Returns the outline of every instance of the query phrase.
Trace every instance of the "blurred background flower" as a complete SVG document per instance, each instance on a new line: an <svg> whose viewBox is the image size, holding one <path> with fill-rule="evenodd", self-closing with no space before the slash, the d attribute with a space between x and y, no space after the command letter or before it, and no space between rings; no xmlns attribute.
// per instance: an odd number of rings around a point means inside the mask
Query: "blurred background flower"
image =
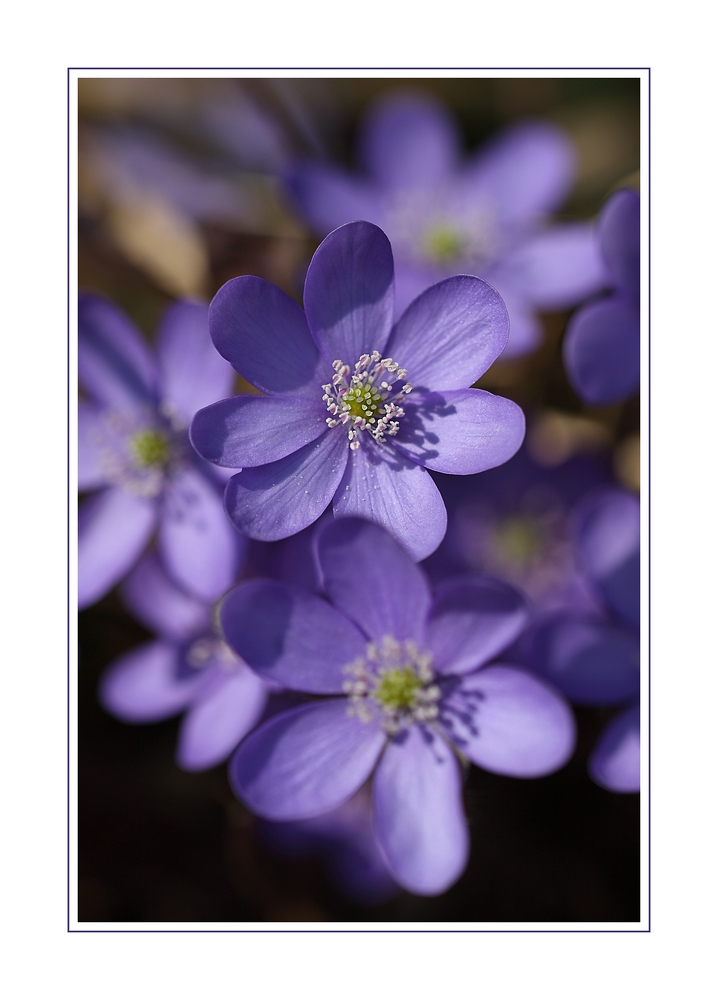
<svg viewBox="0 0 718 1000"><path fill-rule="evenodd" d="M634 679L615 696L575 704L579 743L571 762L557 773L529 782L470 768L462 795L473 849L467 870L449 891L432 899L397 890L371 836L370 810L362 796L317 820L275 825L255 819L231 793L223 764L190 774L175 765L177 738L214 683L235 675L212 663L189 669L190 685L171 709L185 718L127 727L98 706L97 684L108 667L144 643L173 649L165 662L177 665L193 645L216 641L210 610L216 595L190 594L194 580L173 577L168 586L199 614L185 638L147 614L151 601L127 598L136 576L157 565L154 554L141 562L120 593L112 590L80 614L80 918L86 920L471 920L632 920L638 917L639 813L636 789L635 629L612 603L599 567L587 565L575 533L583 497L637 495L640 482L639 400L632 390L614 402L576 394L561 356L571 307L595 292L609 298L616 292L610 280L604 291L589 282L570 296L525 296L520 311L526 336L512 358L503 354L475 385L517 402L527 415L526 444L510 463L479 476L451 477L432 472L450 514L446 540L423 566L435 580L469 568L503 579L527 593L537 621L588 622L593 638L609 635L627 651ZM165 308L179 297L207 303L223 283L240 275L259 275L300 302L305 271L321 236L299 212L285 179L308 162L356 181L357 155L372 116L410 92L417 107L432 107L450 135L454 165L442 174L455 195L459 174L520 137L537 137L555 152L550 194L521 232L522 246L554 232L592 233L603 207L619 189L639 186L639 83L628 79L135 79L85 78L79 82L79 284L125 312L148 351ZM310 529L282 543L250 542L238 579L270 574L320 591ZM442 271L457 234L437 231L432 211L416 217L433 225L434 274ZM256 391L235 375L223 395ZM465 236L462 257L477 267L477 245ZM108 586L129 570L141 553L141 546ZM467 219L452 209L451 219L463 230ZM417 269L409 241L406 270ZM505 159L497 180L505 181L509 163ZM97 476L85 489L103 489ZM102 401L85 399L96 414ZM183 679L174 673L166 692Z"/></svg>

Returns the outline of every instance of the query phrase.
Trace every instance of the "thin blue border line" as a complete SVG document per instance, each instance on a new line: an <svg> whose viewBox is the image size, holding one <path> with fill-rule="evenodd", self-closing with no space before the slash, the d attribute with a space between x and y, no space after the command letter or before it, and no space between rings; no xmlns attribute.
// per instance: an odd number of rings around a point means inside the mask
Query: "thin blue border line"
<svg viewBox="0 0 718 1000"><path fill-rule="evenodd" d="M166 934L188 933L195 934L256 933L265 934L390 933L513 934L574 934L628 933L638 934L651 932L651 819L650 800L651 778L651 546L651 405L651 156L651 67L67 67L67 74L67 589L67 894L67 933L89 933L106 934L143 933ZM648 667L648 790L649 798L648 821L647 928L625 929L507 929L489 928L445 929L374 928L328 929L282 929L274 928L180 929L112 928L104 929L70 927L70 617L70 465L69 458L70 438L70 163L70 88L72 71L93 70L205 70L222 71L234 69L243 71L306 70L460 70L574 70L597 71L603 69L644 71L648 73L647 91L648 145L647 165L648 183L648 372L647 386L648 398L648 560L648 628L647 645Z"/></svg>

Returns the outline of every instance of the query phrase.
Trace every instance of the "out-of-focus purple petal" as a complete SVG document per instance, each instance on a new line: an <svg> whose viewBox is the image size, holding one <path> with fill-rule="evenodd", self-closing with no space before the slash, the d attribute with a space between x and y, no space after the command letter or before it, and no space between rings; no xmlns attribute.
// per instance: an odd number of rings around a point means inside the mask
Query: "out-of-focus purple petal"
<svg viewBox="0 0 718 1000"><path fill-rule="evenodd" d="M573 177L575 166L575 155L567 135L551 124L544 122L525 122L507 128L481 149L465 175L465 184L469 185L478 197L490 199L499 211L501 220L506 224L528 222L556 209L567 193Z"/></svg>
<svg viewBox="0 0 718 1000"><path fill-rule="evenodd" d="M364 220L381 226L385 220L379 192L370 184L332 165L317 163L300 163L287 177L286 182L290 192L301 213L319 234L326 234L346 223L357 220Z"/></svg>
<svg viewBox="0 0 718 1000"><path fill-rule="evenodd" d="M198 302L180 301L170 306L164 315L158 331L159 395L163 402L170 404L172 410L187 426L196 411L231 393L234 377L233 369L218 353L209 336L208 307Z"/></svg>
<svg viewBox="0 0 718 1000"><path fill-rule="evenodd" d="M506 259L503 266L513 273L524 294L536 305L544 309L563 309L574 305L601 289L607 282L606 270L593 226L587 223L566 223L554 226L525 242Z"/></svg>
<svg viewBox="0 0 718 1000"><path fill-rule="evenodd" d="M79 403L78 410L78 486L79 491L96 489L107 484L107 481L102 461L102 443L105 433L99 413L94 407Z"/></svg>
<svg viewBox="0 0 718 1000"><path fill-rule="evenodd" d="M319 360L319 353L310 333L304 313L300 306L273 284L255 276L242 276L229 281L221 287L209 306L209 326L212 339L219 353L250 383L268 395L296 394L316 394L317 385L316 370Z"/></svg>
<svg viewBox="0 0 718 1000"><path fill-rule="evenodd" d="M495 288L503 299L509 315L509 336L506 346L500 356L501 361L521 356L537 348L542 340L542 326L533 306L529 301L519 285L515 284L515 278L510 271L499 266L484 276L486 281Z"/></svg>
<svg viewBox="0 0 718 1000"><path fill-rule="evenodd" d="M306 818L329 811L350 797L368 779L387 737L378 725L363 723L347 714L348 699L341 698L324 700L304 705L272 718L249 736L238 749L230 764L230 780L236 793L257 814L268 819L287 820Z"/></svg>
<svg viewBox="0 0 718 1000"><path fill-rule="evenodd" d="M180 652L176 645L160 642L153 642L135 649L116 660L102 678L99 689L99 700L107 711L126 722L135 723L154 722L171 716L184 709L207 681L202 671L181 677L178 667Z"/></svg>
<svg viewBox="0 0 718 1000"><path fill-rule="evenodd" d="M322 519L317 523L282 542L276 569L276 576L288 584L319 594L323 592L319 565L314 541L316 528L321 521L333 517L332 512L328 509Z"/></svg>
<svg viewBox="0 0 718 1000"><path fill-rule="evenodd" d="M588 762L589 774L596 783L613 792L630 793L640 792L640 706L635 706L615 717L604 730Z"/></svg>
<svg viewBox="0 0 718 1000"><path fill-rule="evenodd" d="M121 310L98 295L85 294L80 296L78 306L78 376L83 389L97 402L117 410L130 410L153 403L157 377L155 361L136 328Z"/></svg>
<svg viewBox="0 0 718 1000"><path fill-rule="evenodd" d="M359 450L351 452L344 476L336 492L333 503L334 514L338 517L355 516L364 518L380 525L390 532L417 561L424 559L437 548L445 534L447 520L446 509L438 489L426 470L398 453L395 449L375 445L363 441Z"/></svg>
<svg viewBox="0 0 718 1000"><path fill-rule="evenodd" d="M360 140L360 153L362 164L381 186L390 190L402 190L414 188L431 188L444 182L455 168L458 157L460 138L454 121L437 102L417 95L396 95L383 100L376 105L366 121Z"/></svg>
<svg viewBox="0 0 718 1000"><path fill-rule="evenodd" d="M488 368L503 350L508 338L509 322L505 306L497 292L481 279L467 275L458 275L439 282L421 294L409 307L395 325L385 351L407 371L410 382L417 388L440 390L461 389L472 385Z"/></svg>
<svg viewBox="0 0 718 1000"><path fill-rule="evenodd" d="M503 664L496 664L462 677L460 685L445 701L442 721L459 749L477 765L491 772L524 778L532 778L548 774L562 767L572 755L576 738L574 718L570 708L560 695L539 679L518 668Z"/></svg>
<svg viewBox="0 0 718 1000"><path fill-rule="evenodd" d="M528 607L522 594L507 583L487 577L465 576L446 581L437 588L428 623L427 644L434 657L433 668L441 674L463 674L474 670L496 656L516 639L526 624L528 617Z"/></svg>
<svg viewBox="0 0 718 1000"><path fill-rule="evenodd" d="M576 512L578 550L583 567L593 582L598 586L609 606L629 623L636 626L640 625L640 502L637 496L622 490L605 490L587 497Z"/></svg>
<svg viewBox="0 0 718 1000"><path fill-rule="evenodd" d="M386 857L391 873L399 884L413 892L424 895L436 895L445 891L456 881L466 866L469 848L468 831L463 813L460 770L454 754L437 734L414 725L389 743L377 769L374 781L374 825L378 841Z"/></svg>
<svg viewBox="0 0 718 1000"><path fill-rule="evenodd" d="M394 314L396 319L400 318L411 303L423 292L441 278L434 268L425 267L399 259L395 263L395 301Z"/></svg>
<svg viewBox="0 0 718 1000"><path fill-rule="evenodd" d="M612 281L621 292L637 305L640 297L640 196L636 190L624 189L616 192L608 200L602 210L597 224L599 241L606 265Z"/></svg>
<svg viewBox="0 0 718 1000"><path fill-rule="evenodd" d="M397 448L417 463L438 472L460 475L480 473L507 462L518 450L525 436L525 417L520 407L512 401L481 389L464 389L414 394L402 405L405 413L394 441Z"/></svg>
<svg viewBox="0 0 718 1000"><path fill-rule="evenodd" d="M164 492L158 537L158 545L163 565L169 574L179 585L198 598L211 602L219 598L233 583L246 548L246 540L237 533L226 517L219 491L205 476L192 466L187 466L173 477Z"/></svg>
<svg viewBox="0 0 718 1000"><path fill-rule="evenodd" d="M249 580L232 590L223 603L221 613L222 628L228 643L261 676L286 688L312 693L327 694L341 694L346 677L342 668L364 653L366 640L359 630L342 614L321 598L275 581Z"/></svg>
<svg viewBox="0 0 718 1000"><path fill-rule="evenodd" d="M169 639L181 642L209 628L211 621L211 609L209 605L187 595L171 582L162 568L155 553L151 552L145 555L123 583L121 590L123 600L134 616L151 630Z"/></svg>
<svg viewBox="0 0 718 1000"><path fill-rule="evenodd" d="M626 399L638 390L640 381L640 320L638 311L629 301L614 297L609 297L582 308L569 321L563 347L564 362L569 379L576 393L586 402L593 405L606 405Z"/></svg>
<svg viewBox="0 0 718 1000"><path fill-rule="evenodd" d="M183 719L179 733L177 751L177 764L186 770L197 771L212 767L226 759L243 738L259 720L267 698L267 688L259 678L241 664L236 671L231 673L217 673L211 689L193 704Z"/></svg>
<svg viewBox="0 0 718 1000"><path fill-rule="evenodd" d="M558 615L537 628L531 639L530 666L549 680L574 702L586 705L609 705L624 701L638 693L640 681L639 668L639 643L632 635L599 619L584 615L566 613Z"/></svg>
<svg viewBox="0 0 718 1000"><path fill-rule="evenodd" d="M375 524L356 518L340 518L321 527L317 539L317 547L325 590L332 602L360 626L372 640L381 640L383 636L389 635L400 641L407 639L422 640L431 599L426 577L398 542Z"/></svg>
<svg viewBox="0 0 718 1000"><path fill-rule="evenodd" d="M119 488L112 487L84 502L80 509L78 521L78 606L82 608L100 599L123 577L138 558L148 541L157 520L157 507L155 501L133 495Z"/></svg>
<svg viewBox="0 0 718 1000"><path fill-rule="evenodd" d="M263 466L244 470L229 481L225 493L225 507L234 524L251 538L263 541L274 541L288 537L312 524L328 506L340 483L347 463L348 445L346 435L334 428L287 457Z"/></svg>
<svg viewBox="0 0 718 1000"><path fill-rule="evenodd" d="M304 301L308 323L315 341L328 362L340 359L353 366L362 353L383 352L392 325L394 302L393 276L394 272L391 245L383 231L371 223L360 221L342 226L326 237L315 253L309 266L304 289ZM332 373L327 370L327 381Z"/></svg>
<svg viewBox="0 0 718 1000"><path fill-rule="evenodd" d="M283 396L265 397L240 395L219 401L197 413L192 422L190 437L195 450L206 460L219 465L240 469L262 465L281 459L314 440L327 430L327 412L319 390L315 398Z"/></svg>

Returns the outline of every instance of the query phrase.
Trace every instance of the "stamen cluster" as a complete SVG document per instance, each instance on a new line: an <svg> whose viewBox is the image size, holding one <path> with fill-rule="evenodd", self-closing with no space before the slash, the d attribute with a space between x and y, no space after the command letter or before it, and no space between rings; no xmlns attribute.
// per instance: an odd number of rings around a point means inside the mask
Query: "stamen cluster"
<svg viewBox="0 0 718 1000"><path fill-rule="evenodd" d="M408 373L391 358L382 358L378 350L368 354L363 354L355 364L353 374L349 365L340 360L333 361L334 375L331 382L322 386L324 392L323 399L330 414L326 421L329 427L335 427L341 424L347 426L350 449L357 450L360 446L359 431L368 431L377 443L384 443L386 435L393 436L398 432L400 418L404 416L404 411L400 405L413 388L412 383L404 382Z"/></svg>
<svg viewBox="0 0 718 1000"><path fill-rule="evenodd" d="M149 415L147 422L115 412L109 412L102 415L102 420L93 438L100 451L100 462L103 473L109 482L137 496L152 498L158 495L164 487L168 477L184 463L186 449L183 442L183 432L176 429L171 421L162 421L158 426Z"/></svg>
<svg viewBox="0 0 718 1000"><path fill-rule="evenodd" d="M205 636L196 640L187 651L186 658L188 664L198 670L206 667L210 660L214 660L223 671L233 672L237 669L240 661L234 652L225 641L218 637Z"/></svg>
<svg viewBox="0 0 718 1000"><path fill-rule="evenodd" d="M386 634L380 643L369 642L364 657L359 657L343 669L349 678L342 687L351 701L347 713L367 723L381 715L381 726L390 736L416 723L430 722L438 716L438 702L441 696L440 688L433 683L434 675L431 669L432 658L430 654L420 650L413 640L399 641Z"/></svg>

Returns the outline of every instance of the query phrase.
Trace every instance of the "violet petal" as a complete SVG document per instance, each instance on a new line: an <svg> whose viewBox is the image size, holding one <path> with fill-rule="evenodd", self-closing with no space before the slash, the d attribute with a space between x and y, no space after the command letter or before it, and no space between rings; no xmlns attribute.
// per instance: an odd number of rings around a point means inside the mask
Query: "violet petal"
<svg viewBox="0 0 718 1000"><path fill-rule="evenodd" d="M315 399L289 396L262 397L250 395L239 395L218 401L198 412L192 422L190 437L195 450L206 460L218 465L240 469L267 464L283 458L314 440L327 430L327 412L319 390Z"/></svg>
<svg viewBox="0 0 718 1000"><path fill-rule="evenodd" d="M171 640L182 642L209 628L211 624L211 609L208 604L186 594L170 581L160 564L156 554L150 551L141 560L121 585L122 599L133 615L148 628Z"/></svg>
<svg viewBox="0 0 718 1000"><path fill-rule="evenodd" d="M424 291L408 308L395 325L386 348L386 353L408 371L408 379L415 387L433 390L463 389L471 385L484 373L505 347L509 331L508 315L502 299L494 289L481 279L466 275L458 275L441 281Z"/></svg>
<svg viewBox="0 0 718 1000"><path fill-rule="evenodd" d="M524 778L532 778L548 774L562 767L569 759L575 746L576 728L573 713L562 697L541 680L518 668L503 664L496 664L462 677L459 688L445 700L442 721L452 739L463 753L478 766L495 773Z"/></svg>
<svg viewBox="0 0 718 1000"><path fill-rule="evenodd" d="M78 306L78 377L83 389L97 402L116 410L131 410L153 403L157 377L155 361L137 329L123 312L100 295L80 295Z"/></svg>
<svg viewBox="0 0 718 1000"><path fill-rule="evenodd" d="M363 128L360 143L360 155L363 165L382 187L391 190L403 190L414 188L430 189L446 180L455 168L458 157L460 138L454 121L438 103L424 97L412 95L397 95L381 101L369 116Z"/></svg>
<svg viewBox="0 0 718 1000"><path fill-rule="evenodd" d="M638 693L640 682L640 649L638 640L624 629L617 628L600 619L587 615L566 613L556 615L536 629L531 641L530 666L545 677L575 703L585 705L609 705L619 703Z"/></svg>
<svg viewBox="0 0 718 1000"><path fill-rule="evenodd" d="M188 465L172 478L164 491L158 538L159 551L165 569L176 582L190 593L203 600L211 602L218 599L233 583L246 547L246 541L235 530L225 515L220 492L197 468Z"/></svg>
<svg viewBox="0 0 718 1000"><path fill-rule="evenodd" d="M466 866L469 850L468 830L463 812L460 768L454 754L437 734L414 725L390 741L380 762L374 780L374 828L392 875L403 888L422 895L436 895L445 891L457 880Z"/></svg>
<svg viewBox="0 0 718 1000"><path fill-rule="evenodd" d="M78 607L82 608L100 599L123 577L138 558L150 538L157 519L157 507L154 500L136 496L116 487L111 487L84 502L80 509L78 521Z"/></svg>
<svg viewBox="0 0 718 1000"><path fill-rule="evenodd" d="M183 719L180 729L176 756L179 766L190 771L197 771L212 767L224 761L244 737L259 720L267 698L267 688L260 679L247 668L242 665L233 673L218 673L211 688L189 708Z"/></svg>
<svg viewBox="0 0 718 1000"><path fill-rule="evenodd" d="M394 272L391 244L382 230L369 222L351 222L330 233L316 250L308 269L304 291L304 300L307 318L313 337L327 361L341 360L353 367L363 353L382 352L391 328L394 300L393 276ZM332 373L327 370L327 381Z"/></svg>
<svg viewBox="0 0 718 1000"><path fill-rule="evenodd" d="M96 408L87 404L79 403L78 410L78 480L77 487L79 491L92 490L107 485L106 473L103 467L103 453L102 442L106 435L100 414Z"/></svg>
<svg viewBox="0 0 718 1000"><path fill-rule="evenodd" d="M488 470L506 462L518 451L525 436L525 417L520 407L512 401L483 390L464 389L413 394L403 405L405 413L394 441L396 447L414 461L434 471L458 475L470 475Z"/></svg>
<svg viewBox="0 0 718 1000"><path fill-rule="evenodd" d="M601 289L608 282L606 270L593 226L587 223L566 223L554 226L527 241L505 259L502 266L513 272L525 295L538 307L549 310L563 309L575 305Z"/></svg>
<svg viewBox="0 0 718 1000"><path fill-rule="evenodd" d="M427 631L427 645L434 657L433 667L440 674L464 674L477 668L495 657L518 637L528 620L528 607L523 595L513 587L502 581L476 575L453 578L441 583L436 590L434 602L430 612Z"/></svg>
<svg viewBox="0 0 718 1000"><path fill-rule="evenodd" d="M187 426L196 410L231 394L235 374L230 365L219 355L210 338L207 306L197 302L179 301L170 306L163 317L158 330L159 394L162 401L169 404L172 410Z"/></svg>
<svg viewBox="0 0 718 1000"><path fill-rule="evenodd" d="M273 717L247 737L230 762L230 781L236 793L255 812L262 817L281 821L306 818L328 812L350 797L368 779L387 738L378 725L363 723L347 714L348 699L340 698L310 703Z"/></svg>
<svg viewBox="0 0 718 1000"><path fill-rule="evenodd" d="M407 639L422 640L431 597L425 576L398 542L377 525L355 518L343 517L322 527L318 533L317 548L325 590L332 602L361 627L369 638L377 641L387 634L400 641Z"/></svg>
<svg viewBox="0 0 718 1000"><path fill-rule="evenodd" d="M640 319L638 310L628 301L613 296L583 307L569 321L564 341L563 352L564 362L569 379L576 393L586 402L594 406L607 405L627 399L638 390L640 381Z"/></svg>
<svg viewBox="0 0 718 1000"><path fill-rule="evenodd" d="M228 594L222 606L221 621L225 637L236 653L263 677L289 689L320 694L339 694L347 677L342 668L364 653L366 640L360 631L342 614L319 597L279 582L264 580L251 580L242 583Z"/></svg>
<svg viewBox="0 0 718 1000"><path fill-rule="evenodd" d="M640 710L638 706L634 706L614 718L603 731L588 763L589 774L595 782L610 791L624 793L634 793L640 791Z"/></svg>
<svg viewBox="0 0 718 1000"><path fill-rule="evenodd" d="M273 284L255 276L242 276L229 281L221 287L210 304L209 321L211 336L217 350L251 384L269 395L296 394L315 394L318 387L317 372L319 353L310 333L304 313L300 306Z"/></svg>
<svg viewBox="0 0 718 1000"><path fill-rule="evenodd" d="M263 541L274 541L291 536L316 521L331 501L343 476L347 461L348 443L345 433L333 429L285 458L260 467L245 469L230 480L225 490L225 507L234 524L251 538Z"/></svg>
<svg viewBox="0 0 718 1000"><path fill-rule="evenodd" d="M176 645L162 642L152 642L135 649L117 659L103 676L99 689L99 701L107 711L126 722L135 723L146 723L158 721L176 714L186 707L205 682L205 678L201 671L179 680L178 663L180 652Z"/></svg>
<svg viewBox="0 0 718 1000"><path fill-rule="evenodd" d="M438 547L446 532L447 515L443 500L433 480L426 470L389 447L382 447L362 441L361 447L351 453L343 479L337 489L333 504L336 517L355 516L365 518L387 529L417 561L425 558Z"/></svg>

